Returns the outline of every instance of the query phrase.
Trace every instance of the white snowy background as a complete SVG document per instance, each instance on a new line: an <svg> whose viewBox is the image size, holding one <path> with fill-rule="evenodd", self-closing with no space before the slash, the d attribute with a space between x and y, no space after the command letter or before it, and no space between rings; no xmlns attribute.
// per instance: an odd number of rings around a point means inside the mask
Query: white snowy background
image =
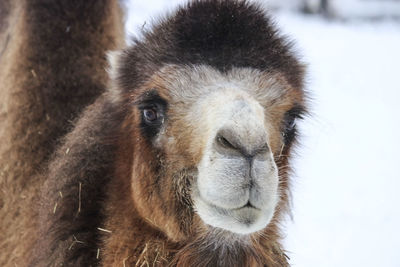
<svg viewBox="0 0 400 267"><path fill-rule="evenodd" d="M311 96L312 117L300 125L303 136L294 164L296 172L293 178L293 220L288 218L285 231L286 237L285 241L292 266L308 267L335 266L400 267L400 156L400 55L400 21L390 20L350 19L367 14L382 14L400 11L398 1L369 1L349 0L336 0L338 15L347 19L326 20L318 16L305 16L289 10L274 11L272 15L284 34L295 40L297 50L308 67L307 88ZM148 28L153 19L184 2L183 0L127 0L126 30L130 35L138 34L141 27ZM257 1L268 6L274 3Z"/></svg>

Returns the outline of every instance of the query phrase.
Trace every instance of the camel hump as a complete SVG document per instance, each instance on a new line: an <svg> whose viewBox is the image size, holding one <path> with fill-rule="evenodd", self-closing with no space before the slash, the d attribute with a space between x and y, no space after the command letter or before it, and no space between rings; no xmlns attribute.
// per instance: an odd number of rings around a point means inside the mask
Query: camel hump
<svg viewBox="0 0 400 267"><path fill-rule="evenodd" d="M104 90L108 83L106 52L123 47L125 38L122 11L117 0L89 0L85 1L67 0L0 0L0 141L0 216L0 245L3 249L0 255L0 266L26 266L24 256L29 257L29 250L35 237L34 213L39 209L32 206L37 196L44 179L38 174L42 169L62 137L72 128L71 123L85 107L93 102Z"/></svg>

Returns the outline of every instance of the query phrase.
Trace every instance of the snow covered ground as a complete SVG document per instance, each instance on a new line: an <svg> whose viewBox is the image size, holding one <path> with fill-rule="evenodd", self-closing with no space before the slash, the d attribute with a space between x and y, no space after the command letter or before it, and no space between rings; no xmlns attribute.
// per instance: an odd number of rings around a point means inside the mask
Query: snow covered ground
<svg viewBox="0 0 400 267"><path fill-rule="evenodd" d="M380 266L391 267L400 266L400 158L398 154L400 145L400 24L385 22L370 24L360 22L347 24L336 22L327 22L319 18L305 17L288 13L277 13L274 17L284 33L296 40L298 50L302 55L304 62L309 63L308 88L312 97L312 108L313 116L301 125L303 133L302 143L295 161L296 173L294 177L293 212L293 221L288 220L286 243L292 266L310 267L333 266ZM151 17L156 17L183 1L177 0L149 0L145 1L134 1L128 5L127 32L137 33L142 26L147 27Z"/></svg>
<svg viewBox="0 0 400 267"><path fill-rule="evenodd" d="M314 98L313 105L314 117L302 125L304 135L303 146L296 161L296 170L294 200L294 223L289 225L287 235L287 248L291 251L293 266L400 266L399 254L400 250L400 175L399 171L400 131L400 80L400 25L387 22L376 24L352 24L328 23L320 20L281 14L277 19L284 30L297 40L299 49L303 53L305 61L309 62L309 89Z"/></svg>

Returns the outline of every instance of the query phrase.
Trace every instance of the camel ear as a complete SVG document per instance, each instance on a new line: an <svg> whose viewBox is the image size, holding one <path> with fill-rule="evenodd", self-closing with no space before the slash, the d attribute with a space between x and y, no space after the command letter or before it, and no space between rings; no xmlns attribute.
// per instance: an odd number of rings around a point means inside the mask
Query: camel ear
<svg viewBox="0 0 400 267"><path fill-rule="evenodd" d="M119 69L120 64L119 64L121 56L123 52L118 50L114 50L116 51L108 51L106 54L108 65L107 71L111 79L113 80L117 79L118 67Z"/></svg>
<svg viewBox="0 0 400 267"><path fill-rule="evenodd" d="M118 76L120 65L121 57L123 53L122 51L117 50L115 51L108 51L106 54L107 59L108 63L108 66L106 70L109 76L110 80L108 87L108 94L112 101L115 102L119 102L122 100L120 92L117 85Z"/></svg>

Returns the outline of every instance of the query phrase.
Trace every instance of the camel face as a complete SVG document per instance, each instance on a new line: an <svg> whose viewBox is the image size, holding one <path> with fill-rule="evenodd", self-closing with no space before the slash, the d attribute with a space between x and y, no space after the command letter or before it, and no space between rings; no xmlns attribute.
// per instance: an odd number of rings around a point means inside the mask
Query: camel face
<svg viewBox="0 0 400 267"><path fill-rule="evenodd" d="M162 178L158 178L164 185L165 191L168 183L186 185L179 191L190 192L182 197L195 217L199 217L205 227L217 228L240 234L248 234L261 230L266 227L273 217L275 209L279 201L279 183L277 159L284 143L282 129L283 121L288 110L295 105L299 98L282 76L276 73L267 73L247 68L236 68L224 73L204 65L185 67L170 64L157 72L137 93L139 99L151 98L152 104L147 108L139 108L141 118L146 124L146 131L142 131L142 137L147 139L153 148L162 152L161 160ZM142 211L144 216L151 217L149 211ZM137 196L143 198L145 189ZM138 191L133 177L133 188ZM180 183L178 179L183 179L188 182ZM135 200L144 206L143 200ZM163 228L161 221L157 226ZM134 166L141 168L139 163Z"/></svg>

